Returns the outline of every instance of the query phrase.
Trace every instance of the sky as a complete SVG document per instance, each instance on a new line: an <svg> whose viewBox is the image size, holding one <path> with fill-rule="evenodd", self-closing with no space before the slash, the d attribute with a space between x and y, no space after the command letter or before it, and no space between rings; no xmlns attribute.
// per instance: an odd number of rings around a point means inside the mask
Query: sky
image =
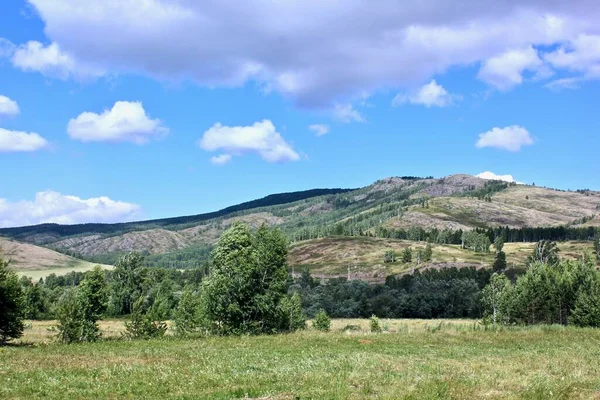
<svg viewBox="0 0 600 400"><path fill-rule="evenodd" d="M390 176L441 176L463 173L564 189L600 189L599 136L600 72L600 10L596 0L557 0L483 1L425 0L411 4L402 1L234 0L1 0L0 15L0 228L45 223L115 222L198 214L276 193L317 188L357 188Z"/></svg>

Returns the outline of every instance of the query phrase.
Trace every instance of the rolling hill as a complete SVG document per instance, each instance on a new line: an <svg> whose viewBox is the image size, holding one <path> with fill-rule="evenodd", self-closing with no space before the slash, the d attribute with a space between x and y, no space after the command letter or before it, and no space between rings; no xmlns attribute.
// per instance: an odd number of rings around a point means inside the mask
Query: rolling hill
<svg viewBox="0 0 600 400"><path fill-rule="evenodd" d="M9 261L9 267L17 271L21 275L25 275L34 279L38 279L55 272L58 275L65 274L72 271L79 272L83 272L92 269L96 264L79 259L39 246L15 241L10 239L0 238L0 254L5 259ZM103 268L113 268L109 265L99 265Z"/></svg>
<svg viewBox="0 0 600 400"><path fill-rule="evenodd" d="M586 191L574 192L485 180L467 175L453 175L443 178L393 177L380 180L361 189L320 189L273 195L211 213L130 223L66 225L48 224L25 227L0 229L0 235L25 243L39 245L76 257L98 262L113 263L120 254L136 250L147 255L148 262L153 265L183 268L205 260L211 247L215 244L223 231L236 221L246 222L255 227L265 224L278 226L299 247L307 240L319 240L334 236L350 236L359 246L364 236L380 236L381 231L407 230L416 227L426 230L466 230L504 226L513 228L546 227L594 228L600 226L600 192ZM290 263L302 265L296 256L293 247ZM331 271L340 269L330 260Z"/></svg>

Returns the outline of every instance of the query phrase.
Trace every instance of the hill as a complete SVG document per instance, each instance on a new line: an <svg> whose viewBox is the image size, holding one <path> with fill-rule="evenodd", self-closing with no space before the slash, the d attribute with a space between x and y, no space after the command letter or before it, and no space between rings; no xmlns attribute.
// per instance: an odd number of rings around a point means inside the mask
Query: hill
<svg viewBox="0 0 600 400"><path fill-rule="evenodd" d="M0 229L0 235L28 243L40 245L77 257L96 262L113 263L121 254L131 251L146 253L148 264L182 269L197 265L207 258L211 247L234 221L244 221L255 227L266 224L279 226L293 243L335 236L361 237L376 236L387 238L416 239L405 232L421 228L420 233L443 230L464 230L509 227L514 229L548 227L580 230L578 236L563 239L589 239L600 224L600 193L591 191L572 192L486 180L467 175L453 175L443 178L395 177L383 179L361 189L320 189L272 195L261 199L233 206L216 212L191 216L118 224L99 224L65 225L49 224L27 227ZM530 241L520 235L519 241Z"/></svg>
<svg viewBox="0 0 600 400"><path fill-rule="evenodd" d="M92 269L97 264L82 260L42 247L7 239L0 238L0 253L4 259L9 260L9 267L15 270L20 275L25 275L36 280L55 272L58 275L65 274L72 271L81 272ZM105 265L99 265L104 268L110 268L113 266Z"/></svg>

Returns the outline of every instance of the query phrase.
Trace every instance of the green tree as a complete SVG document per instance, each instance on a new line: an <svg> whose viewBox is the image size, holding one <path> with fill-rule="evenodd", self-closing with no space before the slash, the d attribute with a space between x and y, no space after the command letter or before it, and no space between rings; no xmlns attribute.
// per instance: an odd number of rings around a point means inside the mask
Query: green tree
<svg viewBox="0 0 600 400"><path fill-rule="evenodd" d="M107 308L107 287L104 273L99 267L95 267L93 270L88 272L78 288L69 289L64 293L59 302L57 309L57 318L58 322L57 327L59 340L65 343L80 342L92 342L98 340L101 335L97 322L101 319Z"/></svg>
<svg viewBox="0 0 600 400"><path fill-rule="evenodd" d="M494 243L495 252L498 253L503 251L504 243L504 239L500 236L499 236L495 238Z"/></svg>
<svg viewBox="0 0 600 400"><path fill-rule="evenodd" d="M581 290L576 300L574 309L569 322L580 327L600 327L600 281L595 281L588 290Z"/></svg>
<svg viewBox="0 0 600 400"><path fill-rule="evenodd" d="M384 254L384 263L392 263L396 261L396 254L394 250L387 250Z"/></svg>
<svg viewBox="0 0 600 400"><path fill-rule="evenodd" d="M16 274L8 269L8 263L0 257L0 345L4 345L8 340L21 337L24 327L23 319L24 309L22 288Z"/></svg>
<svg viewBox="0 0 600 400"><path fill-rule="evenodd" d="M30 279L26 279L26 282L22 282L24 297L24 318L32 320L39 320L45 318L48 313L48 307L46 301L46 296L41 284L32 283Z"/></svg>
<svg viewBox="0 0 600 400"><path fill-rule="evenodd" d="M381 326L380 321L378 317L374 315L372 315L370 319L370 329L372 333L379 333L383 332L383 330Z"/></svg>
<svg viewBox="0 0 600 400"><path fill-rule="evenodd" d="M548 240L540 240L535 246L533 252L528 259L528 264L539 263L554 265L558 263L559 259L558 254L559 250L556 243Z"/></svg>
<svg viewBox="0 0 600 400"><path fill-rule="evenodd" d="M288 317L282 311L282 303L287 293L286 283L287 279L287 241L279 229L262 226L254 235L247 225L237 222L223 234L213 253L211 274L204 284L204 308L212 330L215 334L250 334L273 333L280 331Z"/></svg>
<svg viewBox="0 0 600 400"><path fill-rule="evenodd" d="M281 302L282 316L281 320L282 322L281 331L285 331L289 332L304 329L306 328L306 319L303 312L301 299L299 294L296 292L290 297L284 297Z"/></svg>
<svg viewBox="0 0 600 400"><path fill-rule="evenodd" d="M407 263L411 262L412 260L412 252L410 247L406 248L405 248L402 253L402 262Z"/></svg>
<svg viewBox="0 0 600 400"><path fill-rule="evenodd" d="M156 311L151 309L146 302L144 297L142 295L133 305L133 311L130 316L129 320L124 322L125 328L125 332L123 336L130 339L149 339L164 336L168 328L166 323L157 318Z"/></svg>
<svg viewBox="0 0 600 400"><path fill-rule="evenodd" d="M112 315L126 315L133 313L133 305L142 294L144 280L142 274L144 257L138 253L129 253L118 260L111 274L110 293L110 303L109 307Z"/></svg>
<svg viewBox="0 0 600 400"><path fill-rule="evenodd" d="M494 273L490 279L489 284L482 290L482 300L484 308L484 319L489 318L493 324L510 322L510 307L512 291L511 290L511 283L505 275Z"/></svg>
<svg viewBox="0 0 600 400"><path fill-rule="evenodd" d="M505 271L507 267L506 256L504 252L500 250L496 252L493 265L493 271L496 272L500 272Z"/></svg>
<svg viewBox="0 0 600 400"><path fill-rule="evenodd" d="M331 321L325 310L321 309L316 315L315 318L312 323L314 328L321 331L326 332L330 330Z"/></svg>
<svg viewBox="0 0 600 400"><path fill-rule="evenodd" d="M428 243L425 248L422 254L424 263L425 262L428 262L432 260L432 247L430 243Z"/></svg>
<svg viewBox="0 0 600 400"><path fill-rule="evenodd" d="M182 293L174 313L174 319L175 331L178 336L185 336L196 331L201 327L203 320L201 310L201 298L199 293L196 293L194 289L190 286L186 286Z"/></svg>

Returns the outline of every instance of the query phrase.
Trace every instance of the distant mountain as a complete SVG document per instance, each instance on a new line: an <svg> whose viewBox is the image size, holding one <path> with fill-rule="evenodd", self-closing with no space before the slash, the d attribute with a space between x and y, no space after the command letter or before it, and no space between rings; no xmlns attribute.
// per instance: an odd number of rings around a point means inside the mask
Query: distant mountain
<svg viewBox="0 0 600 400"><path fill-rule="evenodd" d="M121 254L131 251L139 251L147 255L149 264L181 268L191 266L205 258L224 230L236 221L245 221L255 228L262 224L277 225L293 242L331 236L380 236L381 231L406 230L417 227L427 230L465 230L503 226L515 228L534 227L589 227L600 226L600 193L591 191L570 192L482 179L467 175L453 175L443 178L395 177L383 179L361 189L318 189L300 192L276 194L211 213L131 223L67 225L48 224L26 227L0 229L0 235L29 243L40 244L71 255L95 261L111 263Z"/></svg>

